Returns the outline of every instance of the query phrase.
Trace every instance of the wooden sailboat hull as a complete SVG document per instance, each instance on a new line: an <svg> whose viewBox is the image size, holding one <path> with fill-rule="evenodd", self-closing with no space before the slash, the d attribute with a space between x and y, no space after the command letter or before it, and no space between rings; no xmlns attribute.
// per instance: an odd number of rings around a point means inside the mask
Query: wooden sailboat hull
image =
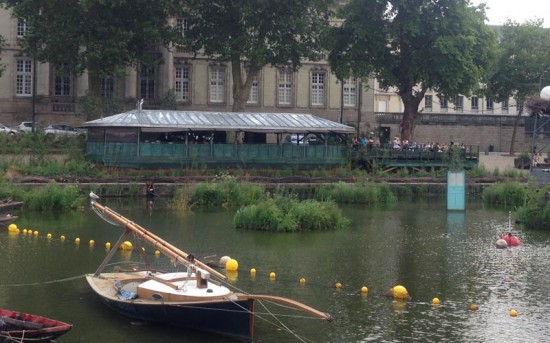
<svg viewBox="0 0 550 343"><path fill-rule="evenodd" d="M231 300L227 297L216 297L183 301L166 301L170 298L161 291L154 293L157 298L150 297L140 289L136 298L128 300L121 299L118 293L112 285L115 278L120 280L127 276L131 280L138 280L135 284L144 284L144 280L137 279L135 273L124 275L120 273L104 273L100 278L92 275L87 275L87 279L91 286L107 306L123 315L136 320L165 324L177 327L210 332L232 337L244 341L252 341L254 320L253 313L254 299L239 299L233 296ZM164 295L161 299L159 294Z"/></svg>

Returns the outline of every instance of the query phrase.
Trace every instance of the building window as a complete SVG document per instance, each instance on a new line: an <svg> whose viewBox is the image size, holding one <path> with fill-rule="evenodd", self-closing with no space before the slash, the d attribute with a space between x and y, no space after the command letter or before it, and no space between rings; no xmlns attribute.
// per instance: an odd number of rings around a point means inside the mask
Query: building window
<svg viewBox="0 0 550 343"><path fill-rule="evenodd" d="M508 113L509 109L509 103L508 99L505 99L502 103L502 113Z"/></svg>
<svg viewBox="0 0 550 343"><path fill-rule="evenodd" d="M494 108L494 103L492 98L488 97L486 100L486 108L488 111L492 111Z"/></svg>
<svg viewBox="0 0 550 343"><path fill-rule="evenodd" d="M462 111L464 105L463 96L457 96L455 99L455 110L460 111Z"/></svg>
<svg viewBox="0 0 550 343"><path fill-rule="evenodd" d="M250 104L258 104L259 102L259 83L258 78L259 77L255 76L252 81L249 97L247 103Z"/></svg>
<svg viewBox="0 0 550 343"><path fill-rule="evenodd" d="M104 98L108 98L110 99L114 97L115 85L114 78L110 77L112 78L105 78L101 79L101 96Z"/></svg>
<svg viewBox="0 0 550 343"><path fill-rule="evenodd" d="M316 106L323 106L325 102L324 103L325 97L325 82L326 72L318 72L316 71L311 73L311 105Z"/></svg>
<svg viewBox="0 0 550 343"><path fill-rule="evenodd" d="M357 102L357 83L355 78L351 77L346 79L345 78L343 85L343 105L347 107L352 107L356 106Z"/></svg>
<svg viewBox="0 0 550 343"><path fill-rule="evenodd" d="M427 111L432 111L433 107L433 96L431 95L425 95L424 99L425 109Z"/></svg>
<svg viewBox="0 0 550 343"><path fill-rule="evenodd" d="M448 99L447 101L446 97L440 97L440 102L441 110L443 111L447 111L448 109Z"/></svg>
<svg viewBox="0 0 550 343"><path fill-rule="evenodd" d="M174 87L177 99L181 101L188 102L190 101L190 66L175 66L175 83Z"/></svg>
<svg viewBox="0 0 550 343"><path fill-rule="evenodd" d="M210 102L215 103L223 103L225 100L225 75L226 69L222 67L211 68L210 83Z"/></svg>
<svg viewBox="0 0 550 343"><path fill-rule="evenodd" d="M179 30L183 38L184 36L185 38L185 33L189 28L189 23L187 19L183 18L177 18L176 21L176 26L177 30Z"/></svg>
<svg viewBox="0 0 550 343"><path fill-rule="evenodd" d="M141 99L155 99L155 89L156 83L155 76L156 78L155 71L155 67L151 66L142 66L140 73L140 95Z"/></svg>
<svg viewBox="0 0 550 343"><path fill-rule="evenodd" d="M471 108L472 112L477 112L479 109L479 98L476 96L472 96L471 99Z"/></svg>
<svg viewBox="0 0 550 343"><path fill-rule="evenodd" d="M27 30L27 26L25 21L22 19L18 19L17 22L17 31L16 29L17 38L23 38L26 34Z"/></svg>
<svg viewBox="0 0 550 343"><path fill-rule="evenodd" d="M292 105L292 71L283 70L279 71L278 80L278 105Z"/></svg>
<svg viewBox="0 0 550 343"><path fill-rule="evenodd" d="M71 96L71 81L70 72L68 71L68 67L67 63L61 63L57 64L55 71L55 96Z"/></svg>
<svg viewBox="0 0 550 343"><path fill-rule="evenodd" d="M32 60L23 59L21 60L17 60L16 65L16 95L23 96L28 96L32 95L33 69L33 64Z"/></svg>

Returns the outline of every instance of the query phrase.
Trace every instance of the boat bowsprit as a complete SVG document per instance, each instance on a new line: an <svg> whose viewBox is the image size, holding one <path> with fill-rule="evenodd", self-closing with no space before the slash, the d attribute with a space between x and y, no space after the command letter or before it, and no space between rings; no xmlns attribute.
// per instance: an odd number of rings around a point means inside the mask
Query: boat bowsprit
<svg viewBox="0 0 550 343"><path fill-rule="evenodd" d="M117 269L112 272L104 272L105 268L118 249L111 250L95 273L86 275L87 280L91 287L110 308L128 317L143 321L167 324L179 327L203 330L250 341L254 335L254 305L256 301L267 301L296 309L318 318L329 321L333 319L327 314L294 300L277 296L248 294L232 290L222 274L196 259L192 254L187 254L140 226L94 200L91 200L92 209L105 220L113 224L122 226L126 229L115 245L117 247L129 238L133 239L137 249L145 262L144 268ZM168 272L156 270L150 266L148 259L140 245L142 240L165 254L175 264L185 266L185 271Z"/></svg>

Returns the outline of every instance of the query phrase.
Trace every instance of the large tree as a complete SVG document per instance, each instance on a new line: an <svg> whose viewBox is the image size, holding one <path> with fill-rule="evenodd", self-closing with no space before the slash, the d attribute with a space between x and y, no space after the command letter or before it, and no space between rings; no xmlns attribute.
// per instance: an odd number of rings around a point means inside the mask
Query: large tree
<svg viewBox="0 0 550 343"><path fill-rule="evenodd" d="M320 57L320 48L321 38L328 28L330 13L328 5L332 0L240 0L236 1L218 0L187 0L181 10L179 16L186 24L180 43L190 50L203 54L214 60L231 63L233 87L233 111L241 111L245 108L253 80L264 66L269 65L276 67L288 66L295 69L299 67L303 58L315 59Z"/></svg>
<svg viewBox="0 0 550 343"><path fill-rule="evenodd" d="M353 0L338 13L343 20L342 25L334 28L329 45L330 51L329 60L338 77L342 78L351 75L376 78L382 88L395 88L404 105L402 139L413 139L415 124L415 118L418 113L419 105L428 89L432 89L440 95L452 100L460 94L468 96L485 80L485 69L490 62L496 45L495 35L484 23L485 17L484 6L473 7L468 0Z"/></svg>
<svg viewBox="0 0 550 343"><path fill-rule="evenodd" d="M499 37L498 59L492 70L487 89L487 94L494 97L498 101L502 101L512 97L516 100L518 111L510 146L510 154L514 154L514 144L519 120L523 113L525 102L528 97L538 95L543 85L543 80L550 80L550 29L544 28L542 19L519 24L510 20L498 29Z"/></svg>
<svg viewBox="0 0 550 343"><path fill-rule="evenodd" d="M93 97L99 95L101 78L111 77L128 66L133 66L143 63L151 63L159 57L152 53L157 46L169 43L172 30L168 21L168 10L172 2L167 0L0 0L0 4L7 8L11 8L14 16L24 20L30 29L22 42L23 48L40 62L63 63L66 72L80 75L86 70L89 75L89 90Z"/></svg>

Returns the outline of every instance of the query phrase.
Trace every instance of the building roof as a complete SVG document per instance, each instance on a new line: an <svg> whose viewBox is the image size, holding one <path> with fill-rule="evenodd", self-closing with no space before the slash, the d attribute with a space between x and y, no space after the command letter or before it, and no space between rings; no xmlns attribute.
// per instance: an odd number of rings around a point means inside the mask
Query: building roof
<svg viewBox="0 0 550 343"><path fill-rule="evenodd" d="M87 122L82 126L87 128L128 127L140 128L144 131L153 132L186 131L238 131L261 132L286 132L305 133L309 132L322 133L332 132L337 133L355 133L355 128L309 114L287 113L234 112L173 111L163 110L141 110L134 110Z"/></svg>

